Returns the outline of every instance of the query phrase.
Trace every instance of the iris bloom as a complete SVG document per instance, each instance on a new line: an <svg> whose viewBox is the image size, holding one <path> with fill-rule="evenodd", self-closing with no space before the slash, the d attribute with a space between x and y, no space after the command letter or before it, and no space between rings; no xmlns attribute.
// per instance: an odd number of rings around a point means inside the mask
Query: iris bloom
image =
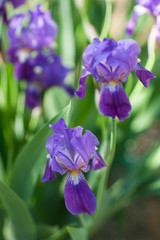
<svg viewBox="0 0 160 240"><path fill-rule="evenodd" d="M16 60L23 61L23 63L28 56L31 51L40 50L44 48L52 48L55 40L57 36L58 29L57 25L54 20L53 20L49 11L44 11L46 12L41 11L41 6L42 5L38 4L35 10L30 10L25 14L18 14L13 17L10 21L8 32L9 42L10 40L10 45L9 52L8 50L10 60L13 62Z"/></svg>
<svg viewBox="0 0 160 240"><path fill-rule="evenodd" d="M8 51L9 60L14 64L14 72L16 77L19 81L24 80L27 82L26 95L26 107L32 108L41 105L41 99L44 91L52 86L60 86L64 88L69 94L73 95L73 89L65 84L64 80L66 76L72 69L66 67L62 65L60 57L56 55L53 51L54 42L57 36L58 29L57 25L52 18L49 11L44 12L40 10L41 5L38 4L35 10L31 10L24 14L18 14L14 16L11 20L9 25L8 34L10 42L10 47Z"/></svg>
<svg viewBox="0 0 160 240"><path fill-rule="evenodd" d="M82 172L88 172L90 168L89 162L92 158L92 165L93 171L107 166L98 152L97 152L96 148L99 144L98 140L94 134L87 130L85 132L83 136L82 134L83 129L80 125L76 128L69 129L65 123L64 119L60 119L58 122L50 126L55 133L49 137L46 144L46 148L50 155L50 158L48 159L44 175L41 180L42 182L55 180L56 176L55 171L62 175L67 174L65 182L64 193L65 203L66 207L71 213L75 215L83 213L87 213L92 215L95 211L96 207L96 200L94 195L92 191L89 187Z"/></svg>
<svg viewBox="0 0 160 240"><path fill-rule="evenodd" d="M23 64L21 62L17 61L15 64L15 68L14 70L16 78L20 81L26 79L28 84L26 91L26 106L30 108L33 108L40 105L43 92L49 88L53 86L58 86L62 87L71 95L73 95L73 89L64 82L66 75L73 69L63 66L61 62L61 58L57 55L52 52L46 54L42 53L38 53L37 56L28 58Z"/></svg>
<svg viewBox="0 0 160 240"><path fill-rule="evenodd" d="M81 75L79 82L79 88L76 94L81 98L85 98L85 85L88 75L93 75L96 79L98 83L100 91L100 96L99 107L100 111L103 115L112 117L113 118L118 117L121 121L128 117L131 107L129 100L122 86L122 83L127 81L127 79L131 71L134 71L138 77L145 87L148 87L150 78L154 78L153 74L151 73L140 65L137 56L140 52L140 48L137 42L130 39L117 41L117 42L111 39L104 38L102 42L97 38L93 39L93 43L87 46L83 54L83 65L84 69Z"/></svg>
<svg viewBox="0 0 160 240"><path fill-rule="evenodd" d="M132 35L135 28L136 24L137 21L140 16L147 13L151 14L154 18L156 22L157 36L158 41L160 42L160 0L136 0L137 4L134 8L134 11L131 19L126 25L126 30L128 35Z"/></svg>

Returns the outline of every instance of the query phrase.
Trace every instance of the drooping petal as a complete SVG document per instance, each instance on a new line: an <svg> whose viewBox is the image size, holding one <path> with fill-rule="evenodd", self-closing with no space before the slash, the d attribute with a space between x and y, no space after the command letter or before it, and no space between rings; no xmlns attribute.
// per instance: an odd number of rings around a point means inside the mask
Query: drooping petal
<svg viewBox="0 0 160 240"><path fill-rule="evenodd" d="M78 97L83 98L85 97L85 86L86 88L85 84L87 80L87 76L91 74L91 73L85 70L83 70L83 71L80 78L79 83L79 87L78 91L75 91L75 93Z"/></svg>
<svg viewBox="0 0 160 240"><path fill-rule="evenodd" d="M94 213L96 209L96 200L94 195L92 191L89 187L86 180L84 176L81 172L75 171L72 172L67 174L66 180L65 182L64 195L66 208L74 215L82 214L83 213L87 213L91 215L94 214Z"/></svg>
<svg viewBox="0 0 160 240"><path fill-rule="evenodd" d="M146 88L147 87L148 87L150 79L155 78L155 76L149 71L143 67L138 63L134 69L134 71L137 76Z"/></svg>
<svg viewBox="0 0 160 240"><path fill-rule="evenodd" d="M107 166L100 154L99 155L98 151L96 151L95 155L92 161L92 166L93 170L97 170L103 168L103 167L107 167Z"/></svg>
<svg viewBox="0 0 160 240"><path fill-rule="evenodd" d="M41 182L50 181L54 181L56 179L56 175L54 171L53 171L51 167L52 163L52 159L50 157L47 162L45 170L44 175L41 180Z"/></svg>
<svg viewBox="0 0 160 240"><path fill-rule="evenodd" d="M29 58L23 63L22 63L18 61L16 61L14 68L14 74L18 80L27 80L28 83L33 81L35 77L35 74L33 70L33 63L31 58Z"/></svg>
<svg viewBox="0 0 160 240"><path fill-rule="evenodd" d="M30 84L30 86L29 84L26 90L26 94L25 105L30 108L32 109L38 106L40 106L41 103L41 99L42 89L38 86Z"/></svg>
<svg viewBox="0 0 160 240"><path fill-rule="evenodd" d="M103 115L112 117L114 119L116 116L120 119L118 120L123 120L128 117L129 113L131 110L131 106L129 102L129 100L121 84L122 83L117 83L112 81L108 83L104 83L104 84L101 91L100 98L100 104L99 102L100 111Z"/></svg>
<svg viewBox="0 0 160 240"><path fill-rule="evenodd" d="M76 137L71 140L71 143L81 156L83 160L84 160L87 165L89 161L92 158L95 153L95 147L100 144L98 140L94 134L87 130L83 136Z"/></svg>

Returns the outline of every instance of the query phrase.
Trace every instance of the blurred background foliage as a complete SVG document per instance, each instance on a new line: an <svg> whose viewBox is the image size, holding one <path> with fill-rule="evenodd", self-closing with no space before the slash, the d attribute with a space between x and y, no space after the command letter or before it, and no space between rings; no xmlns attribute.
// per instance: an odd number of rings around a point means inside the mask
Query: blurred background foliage
<svg viewBox="0 0 160 240"><path fill-rule="evenodd" d="M156 46L155 59L148 55L147 39L154 21L151 16L145 15L138 21L133 38L138 41L142 50L139 57L144 67L146 63L148 68L157 78L152 80L146 90L137 84L136 74L129 75L129 80L125 85L125 89L130 98L133 108L129 118L122 122L118 121L116 150L113 164L110 172L108 185L106 186L99 213L92 217L85 215L81 218L72 215L65 209L63 195L64 178L58 175L55 182L40 183L40 179L43 174L47 154L45 147L46 140L52 133L48 127L48 122L54 123L61 117L68 121L69 127L75 127L80 125L96 134L101 143L100 150L102 154L109 149L111 123L110 119L105 118L100 115L96 106L94 85L91 77L88 76L86 97L82 100L75 96L71 99L63 89L54 86L45 92L43 104L43 109L36 108L32 111L24 107L24 94L25 83L16 81L12 64L5 61L7 57L6 52L8 48L7 27L1 21L0 26L1 46L0 69L1 73L0 78L0 196L0 239L4 240L41 239L45 240L66 239L72 239L76 240L83 239L115 239L103 234L110 218L115 217L115 221L122 221L124 209L135 201L153 196L159 201L160 193L160 92L159 44ZM14 10L7 2L7 12L10 17L19 12L24 12L28 9L33 9L37 3L42 3L44 11L49 9L59 28L58 38L56 42L56 52L61 55L64 64L75 69L68 76L66 81L77 89L82 63L82 54L86 46L92 41L93 37L104 35L118 40L128 38L125 34L125 24L131 15L135 1L117 0L111 2L106 0L38 0L34 1L28 0L26 4ZM97 195L98 189L98 184L101 180L103 169L93 173L92 171L86 176L90 185ZM101 126L103 120L106 130ZM96 235L99 230L102 235Z"/></svg>

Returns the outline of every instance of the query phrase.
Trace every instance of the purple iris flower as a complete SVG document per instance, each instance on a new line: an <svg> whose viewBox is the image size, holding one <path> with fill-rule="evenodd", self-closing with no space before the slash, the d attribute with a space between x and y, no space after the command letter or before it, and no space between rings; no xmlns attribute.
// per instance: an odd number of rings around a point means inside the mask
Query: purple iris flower
<svg viewBox="0 0 160 240"><path fill-rule="evenodd" d="M79 83L79 89L75 93L81 98L85 98L85 85L88 75L93 75L96 79L98 83L98 88L101 90L100 95L99 107L102 114L106 116L110 116L113 118L118 117L121 121L128 117L131 107L129 100L122 86L122 82L126 82L129 74L133 69L136 74L145 87L148 87L149 80L155 76L140 65L138 62L137 56L140 52L140 48L137 42L130 39L117 41L117 42L112 39L105 38L102 42L97 38L93 39L93 43L87 46L83 54L83 65L84 69L81 75Z"/></svg>
<svg viewBox="0 0 160 240"><path fill-rule="evenodd" d="M1 0L0 3L0 15L2 18L4 23L7 24L8 24L8 21L5 7L5 3L10 2L11 2L14 8L16 8L25 3L26 0Z"/></svg>
<svg viewBox="0 0 160 240"><path fill-rule="evenodd" d="M22 57L27 57L27 56L31 51L36 50L41 50L44 48L52 48L55 40L57 36L58 29L57 25L54 20L53 20L49 11L44 12L40 10L41 6L42 5L38 4L35 10L29 10L28 13L24 14L18 14L13 17L10 21L8 32L9 39L10 43L10 47L8 52L10 60L13 62L18 59L18 60Z"/></svg>
<svg viewBox="0 0 160 240"><path fill-rule="evenodd" d="M27 81L26 98L25 104L30 108L33 108L40 105L43 94L45 90L52 86L60 86L64 88L69 94L73 95L73 89L69 86L64 83L65 76L73 69L63 66L61 62L61 58L53 52L54 42L57 36L58 29L57 25L52 18L49 11L44 12L40 10L41 6L42 5L38 4L35 10L30 10L25 14L18 14L13 17L10 21L9 25L8 34L10 42L10 47L8 51L9 60L14 64L14 73L16 77L19 81L23 80Z"/></svg>
<svg viewBox="0 0 160 240"><path fill-rule="evenodd" d="M50 157L47 163L44 175L41 180L42 182L55 180L56 177L55 172L57 172L62 175L66 173L67 174L65 183L64 192L65 203L66 207L73 215L77 215L83 213L87 213L91 215L95 212L96 208L96 200L94 195L92 191L89 187L85 178L82 172L88 172L90 168L89 162L92 158L92 165L93 171L107 166L98 152L97 152L96 148L99 144L98 140L94 134L87 130L85 132L83 136L82 133L83 129L80 125L76 128L68 128L63 118L58 121L58 122L50 126L55 133L49 137L46 144L46 148L50 155Z"/></svg>
<svg viewBox="0 0 160 240"><path fill-rule="evenodd" d="M58 86L62 87L72 96L74 92L73 88L66 84L65 84L64 80L66 76L72 69L73 68L64 67L66 66L62 65L60 56L57 55L52 52L46 54L39 52L36 57L31 57L31 56L23 63L16 61L15 66L14 72L17 79L21 81L25 79L27 81L28 85L26 91L26 104L29 108L33 108L40 105L42 96L42 93L49 88L53 86Z"/></svg>
<svg viewBox="0 0 160 240"><path fill-rule="evenodd" d="M131 19L126 25L126 31L128 35L132 35L136 25L136 23L139 17L144 14L148 13L152 15L155 19L157 28L157 38L160 43L160 0L136 0L137 4L134 8L134 11Z"/></svg>

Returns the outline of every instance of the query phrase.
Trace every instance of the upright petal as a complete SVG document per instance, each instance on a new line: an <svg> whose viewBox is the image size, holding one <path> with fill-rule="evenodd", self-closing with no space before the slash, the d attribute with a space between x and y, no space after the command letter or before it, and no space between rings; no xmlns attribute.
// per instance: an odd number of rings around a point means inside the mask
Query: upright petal
<svg viewBox="0 0 160 240"><path fill-rule="evenodd" d="M80 98L84 98L85 96L85 84L87 80L87 76L91 74L91 73L85 70L84 70L81 75L79 82L79 87L78 91L75 91L75 94Z"/></svg>
<svg viewBox="0 0 160 240"><path fill-rule="evenodd" d="M52 181L56 179L56 175L54 171L53 171L51 167L52 161L52 160L50 157L47 162L43 178L42 177L41 182L50 181Z"/></svg>
<svg viewBox="0 0 160 240"><path fill-rule="evenodd" d="M74 215L82 214L83 213L87 213L91 215L94 214L94 213L96 209L96 200L94 195L92 191L89 187L85 179L84 175L80 172L76 171L72 171L71 173L68 173L66 178L64 192L65 204L67 209Z"/></svg>
<svg viewBox="0 0 160 240"><path fill-rule="evenodd" d="M111 118L115 118L116 116L120 119L118 120L123 120L128 117L129 113L131 110L131 106L129 102L129 100L121 84L122 83L117 83L113 81L112 81L108 83L104 83L104 84L101 91L99 107L100 107L100 111L103 115L113 117Z"/></svg>
<svg viewBox="0 0 160 240"><path fill-rule="evenodd" d="M134 71L137 76L146 88L147 86L148 88L149 82L149 80L153 78L155 78L155 76L149 71L143 67L138 63L134 69Z"/></svg>
<svg viewBox="0 0 160 240"><path fill-rule="evenodd" d="M77 151L81 156L83 160L84 160L87 165L89 161L92 158L95 153L95 148L98 144L99 146L99 142L96 136L91 132L87 130L83 136L79 136L72 139L71 142L71 143Z"/></svg>

